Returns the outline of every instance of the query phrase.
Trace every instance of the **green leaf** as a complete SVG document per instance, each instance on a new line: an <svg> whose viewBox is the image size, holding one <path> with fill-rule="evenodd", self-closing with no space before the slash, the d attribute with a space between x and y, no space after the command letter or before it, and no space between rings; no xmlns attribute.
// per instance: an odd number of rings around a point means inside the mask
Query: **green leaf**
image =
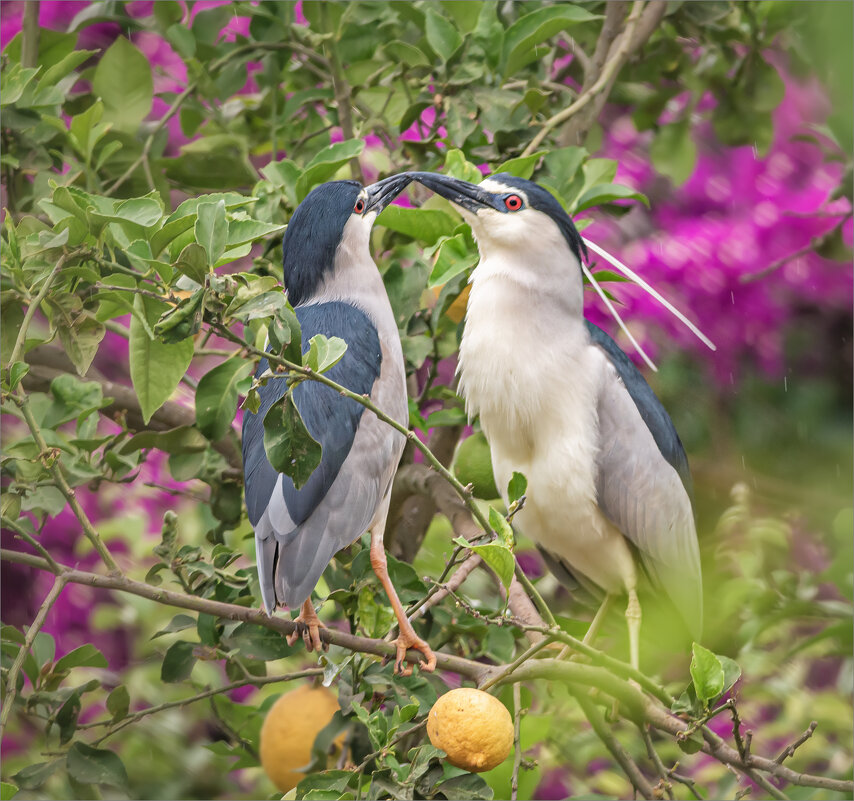
<svg viewBox="0 0 854 801"><path fill-rule="evenodd" d="M285 230L287 226L267 223L256 220L248 219L246 220L233 220L228 224L227 247L230 249L242 244L254 242Z"/></svg>
<svg viewBox="0 0 854 801"><path fill-rule="evenodd" d="M16 362L9 367L9 386L10 392L14 390L29 371L29 365L24 362Z"/></svg>
<svg viewBox="0 0 854 801"><path fill-rule="evenodd" d="M721 695L725 694L731 689L741 676L742 671L740 667L735 661L728 657L721 655L716 655L721 664L724 672L724 678L723 687L721 691Z"/></svg>
<svg viewBox="0 0 854 801"><path fill-rule="evenodd" d="M167 344L150 338L137 316L142 316L153 327L162 313L169 308L168 304L152 298L137 295L134 300L135 315L130 319L129 358L131 379L139 400L144 422L148 423L153 415L172 394L192 361L194 348L194 343L191 337L174 344Z"/></svg>
<svg viewBox="0 0 854 801"><path fill-rule="evenodd" d="M527 156L522 156L510 159L501 164L494 169L492 173L507 173L514 176L526 179L530 179L539 160L545 155L547 151L539 151Z"/></svg>
<svg viewBox="0 0 854 801"><path fill-rule="evenodd" d="M59 727L60 745L63 745L72 739L77 728L77 721L82 707L79 693L75 691L65 701L55 715L54 722Z"/></svg>
<svg viewBox="0 0 854 801"><path fill-rule="evenodd" d="M207 448L208 442L199 430L191 426L181 426L163 431L143 431L130 438L120 449L120 454L128 454L144 449L154 448L170 454L182 454L202 452Z"/></svg>
<svg viewBox="0 0 854 801"><path fill-rule="evenodd" d="M409 67L427 67L430 63L425 54L418 48L401 40L394 40L383 45L383 51L388 58L395 62L404 64Z"/></svg>
<svg viewBox="0 0 854 801"><path fill-rule="evenodd" d="M121 720L127 716L129 710L130 698L127 688L124 685L120 685L110 692L106 700L106 706L108 711L112 716L112 722L115 723Z"/></svg>
<svg viewBox="0 0 854 801"><path fill-rule="evenodd" d="M104 54L95 70L92 85L94 91L104 102L104 122L112 122L117 130L134 134L151 109L154 89L150 63L138 48L125 38L119 36Z"/></svg>
<svg viewBox="0 0 854 801"><path fill-rule="evenodd" d="M102 386L99 382L82 381L69 374L58 375L51 383L50 390L54 400L45 412L41 422L43 426L54 428L64 423L92 412L104 406L109 401L104 401L102 394Z"/></svg>
<svg viewBox="0 0 854 801"><path fill-rule="evenodd" d="M72 312L70 317L64 316L58 319L56 329L66 354L71 360L79 375L83 376L88 370L106 333L105 326L87 312Z"/></svg>
<svg viewBox="0 0 854 801"><path fill-rule="evenodd" d="M489 524L492 529L497 534L497 542L506 548L512 550L515 544L515 540L512 528L503 515L490 505L489 510Z"/></svg>
<svg viewBox="0 0 854 801"><path fill-rule="evenodd" d="M649 203L645 195L629 187L612 183L594 185L587 189L576 202L572 213L576 214L588 208L621 199L633 199L641 201L648 207Z"/></svg>
<svg viewBox="0 0 854 801"><path fill-rule="evenodd" d="M574 5L561 3L539 9L518 19L505 33L502 62L504 78L508 77L538 57L536 46L558 33L577 23L592 21L602 17L590 13L584 9Z"/></svg>
<svg viewBox="0 0 854 801"><path fill-rule="evenodd" d="M693 173L697 159L697 153L696 146L691 135L690 123L686 120L663 127L659 129L650 147L650 154L653 165L658 172L667 177L677 186L682 185Z"/></svg>
<svg viewBox="0 0 854 801"><path fill-rule="evenodd" d="M60 765L60 760L56 760L49 762L41 762L26 767L11 777L17 784L20 788L25 790L36 789L42 785L57 769Z"/></svg>
<svg viewBox="0 0 854 801"><path fill-rule="evenodd" d="M189 678L196 661L195 644L185 641L176 641L167 650L161 666L161 680L167 683L175 683Z"/></svg>
<svg viewBox="0 0 854 801"><path fill-rule="evenodd" d="M15 785L11 783L3 781L4 782L0 782L0 801L11 801L20 789Z"/></svg>
<svg viewBox="0 0 854 801"><path fill-rule="evenodd" d="M203 289L198 289L188 297L184 297L173 307L167 309L160 317L154 326L153 333L157 340L167 344L182 343L186 341L192 342L192 337L200 330L203 317L207 292Z"/></svg>
<svg viewBox="0 0 854 801"><path fill-rule="evenodd" d="M507 491L508 493L508 500L511 504L519 500L527 492L527 478L521 473L514 471L508 485Z"/></svg>
<svg viewBox="0 0 854 801"><path fill-rule="evenodd" d="M437 209L412 208L390 205L377 217L377 223L382 225L396 232L401 233L428 245L432 245L443 236L452 236L459 223L457 218L445 211Z"/></svg>
<svg viewBox="0 0 854 801"><path fill-rule="evenodd" d="M264 445L267 456L274 469L290 477L298 490L303 486L321 461L322 451L321 445L313 438L306 428L303 420L293 400L291 392L289 392L272 406L264 417Z"/></svg>
<svg viewBox="0 0 854 801"><path fill-rule="evenodd" d="M378 637L385 636L388 632L395 619L393 610L388 606L377 603L375 599L375 590L370 586L366 586L361 589L358 597L357 620L369 637Z"/></svg>
<svg viewBox="0 0 854 801"><path fill-rule="evenodd" d="M199 244L194 242L184 247L173 266L182 274L199 284L204 285L205 277L209 270L209 262L205 248Z"/></svg>
<svg viewBox="0 0 854 801"><path fill-rule="evenodd" d="M444 64L449 61L463 43L463 38L452 23L442 16L436 13L432 8L428 8L425 17L425 32L428 43Z"/></svg>
<svg viewBox="0 0 854 801"><path fill-rule="evenodd" d="M228 236L228 225L226 221L226 214L225 203L222 199L218 201L199 204L197 211L198 216L194 228L196 240L204 249L207 255L207 260L210 265L214 265L224 252Z"/></svg>
<svg viewBox="0 0 854 801"><path fill-rule="evenodd" d="M293 654L295 649L287 645L286 638L279 633L253 623L244 622L237 626L225 640L229 649L237 649L243 657L250 660L269 661L285 658Z"/></svg>
<svg viewBox="0 0 854 801"><path fill-rule="evenodd" d="M169 624L151 636L151 640L164 635L177 632L195 627L197 624L195 619L188 615L182 614L178 614L173 617Z"/></svg>
<svg viewBox="0 0 854 801"><path fill-rule="evenodd" d="M104 668L108 667L108 663L106 659L94 645L87 643L73 650L58 660L55 665L54 670L57 673L65 671L75 667L95 667Z"/></svg>
<svg viewBox="0 0 854 801"><path fill-rule="evenodd" d="M494 798L494 792L484 778L476 774L468 773L455 776L440 783L433 788L433 792L440 793L446 798L459 799L459 801L473 801L477 799L488 801Z"/></svg>
<svg viewBox="0 0 854 801"><path fill-rule="evenodd" d="M435 259L428 282L429 288L443 285L456 276L472 268L479 261L479 255L477 251L470 250L465 235L461 233L445 239L438 247Z"/></svg>
<svg viewBox="0 0 854 801"><path fill-rule="evenodd" d="M265 291L253 297L246 302L239 302L239 294L226 311L226 316L230 316L245 323L252 320L282 314L286 306L286 298L282 289L278 287L270 291Z"/></svg>
<svg viewBox="0 0 854 801"><path fill-rule="evenodd" d="M452 540L456 544L464 547L479 555L482 559L495 573L502 582L505 588L509 588L515 569L515 560L512 553L506 546L495 543L489 543L481 545L473 545L460 536Z"/></svg>
<svg viewBox="0 0 854 801"><path fill-rule="evenodd" d="M443 169L444 173L452 177L458 178L478 185L483 179L483 175L476 165L467 160L463 151L457 148L450 148L447 153Z"/></svg>
<svg viewBox="0 0 854 801"><path fill-rule="evenodd" d="M339 337L328 338L321 334L311 337L309 351L303 356L303 365L310 368L316 373L324 373L340 361L347 349L347 343Z"/></svg>
<svg viewBox="0 0 854 801"><path fill-rule="evenodd" d="M195 396L196 423L200 431L213 442L224 437L230 429L236 413L238 397L237 384L252 372L252 363L240 358L232 358L212 369L200 379Z"/></svg>
<svg viewBox="0 0 854 801"><path fill-rule="evenodd" d="M354 139L333 144L320 151L309 163L306 169L297 181L296 188L297 199L301 202L313 187L333 177L338 170L353 158L358 157L364 148L364 141Z"/></svg>
<svg viewBox="0 0 854 801"><path fill-rule="evenodd" d="M696 643L693 643L690 671L697 696L706 706L723 692L725 677L724 668L716 655L707 649Z"/></svg>
<svg viewBox="0 0 854 801"><path fill-rule="evenodd" d="M163 215L163 211L160 204L153 197L143 197L139 198L131 198L122 202L116 207L115 216L120 219L135 223L144 227L150 227L160 220Z"/></svg>
<svg viewBox="0 0 854 801"><path fill-rule="evenodd" d="M120 758L112 751L94 748L81 742L75 742L67 753L66 762L67 770L72 777L83 784L105 784L122 787L126 786L128 782L128 777L124 766Z"/></svg>

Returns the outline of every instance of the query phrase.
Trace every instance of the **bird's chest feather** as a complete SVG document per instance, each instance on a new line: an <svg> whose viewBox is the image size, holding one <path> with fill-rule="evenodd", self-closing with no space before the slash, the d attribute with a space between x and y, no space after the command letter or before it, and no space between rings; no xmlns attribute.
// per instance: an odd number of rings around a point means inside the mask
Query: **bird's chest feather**
<svg viewBox="0 0 854 801"><path fill-rule="evenodd" d="M525 473L532 490L536 485L538 495L557 493L580 500L595 498L595 464L598 435L596 406L604 366L597 350L591 347L582 320L562 313L561 309L505 280L491 279L472 287L460 353L460 384L470 415L479 414L482 426L492 448L494 467L499 488L504 488L514 470Z"/></svg>

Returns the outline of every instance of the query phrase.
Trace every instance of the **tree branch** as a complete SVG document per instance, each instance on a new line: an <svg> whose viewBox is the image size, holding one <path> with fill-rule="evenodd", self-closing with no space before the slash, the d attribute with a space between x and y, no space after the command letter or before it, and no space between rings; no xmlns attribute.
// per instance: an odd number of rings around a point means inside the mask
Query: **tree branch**
<svg viewBox="0 0 854 801"><path fill-rule="evenodd" d="M651 785L632 758L610 731L601 713L587 695L582 692L575 695L577 701L585 716L596 734L609 751L620 766L636 790L645 799L653 799L655 794Z"/></svg>
<svg viewBox="0 0 854 801"><path fill-rule="evenodd" d="M323 668L310 668L302 671L274 676L252 676L219 688L213 688L186 698L153 706L129 715L120 721L113 727L111 718L80 725L78 729L87 729L104 726L110 726L110 730L94 742L92 746L96 747L106 739L126 727L148 716L173 708L180 707L221 694L250 685L258 687L273 683L287 682L294 680L323 674Z"/></svg>
<svg viewBox="0 0 854 801"><path fill-rule="evenodd" d="M646 721L675 737L689 725L674 716L653 698L645 695L635 684L620 678L603 667L553 659L530 659L522 663L510 674L505 674L508 665L487 665L451 654L437 652L438 668L457 673L477 683L488 681L491 677L501 674L498 685L538 679L562 681L582 688L595 687L618 701L631 719L641 722ZM210 614L216 617L253 623L283 634L289 634L297 629L294 621L278 617L269 617L261 610L215 601L155 587L120 575L100 575L60 565L60 575L64 582L126 592L166 605ZM742 770L746 768L767 773L792 784L816 787L849 794L854 793L854 782L796 772L770 759L752 756L750 765L744 765L737 752L706 728L703 750L721 762ZM383 641L356 636L332 629L321 629L322 641L351 650L386 658L394 655L395 645ZM53 573L46 559L28 554L0 548L0 559ZM414 664L422 659L420 652L409 651L406 660ZM550 631L556 639L560 639L559 632Z"/></svg>
<svg viewBox="0 0 854 801"><path fill-rule="evenodd" d="M540 130L522 152L523 157L534 153L551 130L573 118L590 105L584 116L568 134L570 138L578 139L595 119L605 102L619 71L631 55L647 41L665 13L667 4L662 0L652 0L644 7L642 0L636 0L621 35L616 38L621 25L624 3L607 3L606 19L591 61L589 74L585 79L586 85L573 103L544 122Z"/></svg>

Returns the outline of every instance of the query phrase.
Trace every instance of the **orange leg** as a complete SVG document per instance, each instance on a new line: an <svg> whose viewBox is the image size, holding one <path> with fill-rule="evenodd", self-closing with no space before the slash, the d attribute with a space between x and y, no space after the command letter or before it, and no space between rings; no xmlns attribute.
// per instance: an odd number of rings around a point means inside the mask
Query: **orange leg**
<svg viewBox="0 0 854 801"><path fill-rule="evenodd" d="M401 675L412 675L412 666L406 666L406 652L409 647L422 652L428 661L420 661L421 670L433 671L436 665L437 657L428 644L417 635L408 619L388 574L386 555L384 545L384 517L381 525L376 525L371 530L370 560L373 570L381 582L388 596L397 619L400 633L395 642L396 647L395 672Z"/></svg>
<svg viewBox="0 0 854 801"><path fill-rule="evenodd" d="M328 650L328 644L324 643L320 636L320 628L327 628L320 620L309 598L303 603L301 611L295 621L297 628L294 632L287 636L287 644L293 646L301 634L308 651Z"/></svg>

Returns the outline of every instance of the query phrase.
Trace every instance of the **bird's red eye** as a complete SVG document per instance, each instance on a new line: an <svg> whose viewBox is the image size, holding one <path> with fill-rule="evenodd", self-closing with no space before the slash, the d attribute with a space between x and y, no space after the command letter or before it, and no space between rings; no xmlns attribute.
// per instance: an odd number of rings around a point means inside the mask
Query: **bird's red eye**
<svg viewBox="0 0 854 801"><path fill-rule="evenodd" d="M365 201L361 198L356 201L354 208L354 212L361 214L365 208Z"/></svg>
<svg viewBox="0 0 854 801"><path fill-rule="evenodd" d="M505 205L508 210L512 211L516 211L521 209L523 205L523 202L520 196L514 194L508 196L505 200Z"/></svg>

